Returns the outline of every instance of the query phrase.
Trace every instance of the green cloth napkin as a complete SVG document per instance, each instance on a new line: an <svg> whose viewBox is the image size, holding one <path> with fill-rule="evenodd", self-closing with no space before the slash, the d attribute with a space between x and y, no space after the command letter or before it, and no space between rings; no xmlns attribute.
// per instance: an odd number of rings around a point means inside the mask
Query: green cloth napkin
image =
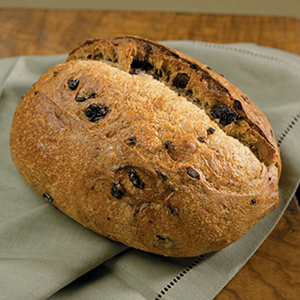
<svg viewBox="0 0 300 300"><path fill-rule="evenodd" d="M167 258L139 251L111 241L92 232L70 219L40 197L23 181L11 161L9 145L9 134L12 117L21 97L46 70L65 59L66 55L35 57L15 57L0 60L0 252L0 298L5 300L64 299L128 299L132 300L165 299L185 300L194 299L212 300L247 261L260 245L274 227L286 208L299 183L300 175L300 96L300 57L281 51L249 44L221 45L190 41L169 41L163 43L186 53L211 67L216 71L224 75L234 84L249 95L268 117L274 129L281 152L283 167L280 183L280 202L278 208L270 214L241 239L223 250L194 258Z"/></svg>

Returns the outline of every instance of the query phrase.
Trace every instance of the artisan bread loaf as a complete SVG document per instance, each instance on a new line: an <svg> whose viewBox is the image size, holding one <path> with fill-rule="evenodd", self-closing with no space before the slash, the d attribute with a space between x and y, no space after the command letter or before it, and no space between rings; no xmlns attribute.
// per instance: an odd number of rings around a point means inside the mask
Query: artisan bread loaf
<svg viewBox="0 0 300 300"><path fill-rule="evenodd" d="M181 53L149 40L132 36L119 36L114 38L89 40L70 53L66 61L51 68L37 81L23 98L15 113L11 129L11 154L16 167L25 180L35 191L76 221L99 234L132 247L166 256L189 257L221 249L238 239L276 207L278 200L278 183L281 167L280 156L272 128L264 115L246 95L208 67Z"/></svg>

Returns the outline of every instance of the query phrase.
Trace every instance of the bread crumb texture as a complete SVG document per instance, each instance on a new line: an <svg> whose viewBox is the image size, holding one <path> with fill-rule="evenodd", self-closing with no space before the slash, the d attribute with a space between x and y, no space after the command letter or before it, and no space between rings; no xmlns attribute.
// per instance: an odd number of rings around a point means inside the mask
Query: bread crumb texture
<svg viewBox="0 0 300 300"><path fill-rule="evenodd" d="M11 130L11 151L13 160L22 177L43 197L79 223L98 233L111 239L142 250L166 256L189 257L221 249L238 239L276 207L278 200L278 183L281 165L279 153L271 126L261 112L246 95L233 86L222 76L184 54L145 39L129 36L121 36L116 38L88 41L70 53L67 61L56 66L46 72L23 98L16 111Z"/></svg>

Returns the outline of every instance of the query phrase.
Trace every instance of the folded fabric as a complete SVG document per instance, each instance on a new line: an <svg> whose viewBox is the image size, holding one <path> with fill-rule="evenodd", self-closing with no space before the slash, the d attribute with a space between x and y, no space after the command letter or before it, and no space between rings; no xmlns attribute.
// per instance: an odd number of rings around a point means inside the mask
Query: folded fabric
<svg viewBox="0 0 300 300"><path fill-rule="evenodd" d="M18 299L126 299L179 299L213 299L248 260L272 230L284 212L300 181L300 157L298 153L300 146L300 57L281 51L249 44L238 44L226 45L189 41L169 41L162 43L187 54L212 67L215 71L224 75L251 98L267 116L274 130L281 152L283 167L280 183L280 202L278 208L270 214L239 240L223 250L194 258L167 258L132 249L104 238L83 227L63 214L40 197L23 181L11 161L9 145L9 133L13 114L22 96L41 75L46 70L65 59L66 55L30 57L15 57L0 60L0 258L0 283L1 299L11 300Z"/></svg>

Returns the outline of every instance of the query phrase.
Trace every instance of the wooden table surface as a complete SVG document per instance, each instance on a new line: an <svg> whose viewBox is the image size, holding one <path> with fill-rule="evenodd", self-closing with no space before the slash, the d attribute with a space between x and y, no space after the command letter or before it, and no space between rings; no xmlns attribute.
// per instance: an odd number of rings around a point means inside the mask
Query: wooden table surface
<svg viewBox="0 0 300 300"><path fill-rule="evenodd" d="M119 34L130 34L142 36L154 40L196 40L217 43L233 43L248 42L280 49L300 55L300 20L294 18L280 17L220 15L148 12L113 11L39 10L9 9L0 9L0 58L23 55L46 55L66 53L88 38L107 37ZM219 300L236 299L248 300L271 299L300 299L300 208L295 197L271 234L247 263L227 285L215 299Z"/></svg>

